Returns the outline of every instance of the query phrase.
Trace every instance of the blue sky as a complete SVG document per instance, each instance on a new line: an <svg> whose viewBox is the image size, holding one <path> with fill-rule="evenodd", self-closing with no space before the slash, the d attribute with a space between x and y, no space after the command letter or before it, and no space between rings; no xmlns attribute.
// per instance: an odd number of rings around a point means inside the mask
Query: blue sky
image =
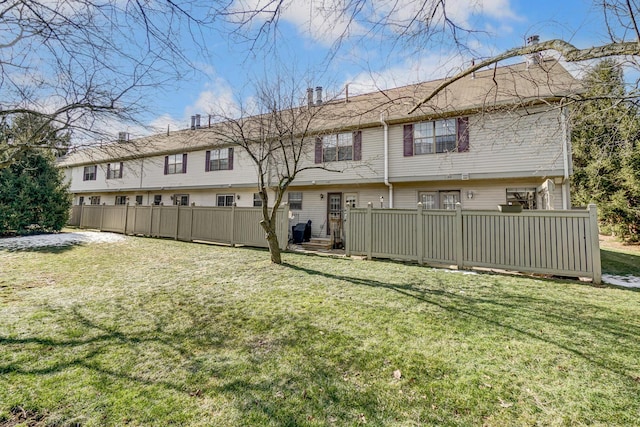
<svg viewBox="0 0 640 427"><path fill-rule="evenodd" d="M378 87L389 87L442 77L453 74L471 61L471 54L455 55L456 50L447 39L436 40L417 49L392 46L389 38L357 37L348 40L336 53L331 61L327 60L335 30L313 14L313 0L294 0L291 7L280 18L277 47L271 50L265 60L260 49L253 56L246 47L226 38L220 33L203 34L207 47L206 51L190 49L188 53L199 71L174 84L166 86L154 95L153 113L149 118L150 124L160 129L166 129L168 123L174 129L187 127L190 116L198 113L204 116L212 112L231 109L237 100L251 95L246 90L252 80L258 80L281 62L293 65L302 76L313 75L312 86L322 85L329 95L337 93L348 83L350 93L368 92ZM538 34L541 40L561 38L583 48L607 42L607 35L600 9L591 0L539 0L535 1L499 0L447 0L449 15L457 24L482 31L465 40L479 56L488 56L525 43L527 35ZM266 0L236 0L248 5ZM384 0L377 0L371 4L389 3Z"/></svg>

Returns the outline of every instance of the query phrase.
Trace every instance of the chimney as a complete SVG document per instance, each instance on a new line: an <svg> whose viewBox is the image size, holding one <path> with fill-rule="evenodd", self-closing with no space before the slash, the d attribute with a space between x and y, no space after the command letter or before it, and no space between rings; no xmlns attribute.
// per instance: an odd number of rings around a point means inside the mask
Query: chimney
<svg viewBox="0 0 640 427"><path fill-rule="evenodd" d="M191 125L190 127L193 131L195 128L195 124L196 116L194 115L195 116L191 116Z"/></svg>
<svg viewBox="0 0 640 427"><path fill-rule="evenodd" d="M316 94L316 105L321 105L323 101L322 98L322 88L323 87L319 86L315 88Z"/></svg>
<svg viewBox="0 0 640 427"><path fill-rule="evenodd" d="M527 63L527 70L531 66L540 64L542 60L542 54L539 52L529 54L525 55L526 65ZM537 45L540 40L539 35L533 35L527 38L527 45L530 46Z"/></svg>
<svg viewBox="0 0 640 427"><path fill-rule="evenodd" d="M196 114L195 117L195 127L196 129L200 129L201 125L201 116L200 114Z"/></svg>
<svg viewBox="0 0 640 427"><path fill-rule="evenodd" d="M118 142L127 142L129 139L129 134L126 132L119 132L118 135Z"/></svg>
<svg viewBox="0 0 640 427"><path fill-rule="evenodd" d="M307 89L307 103L308 107L310 107L314 105L313 98L313 88L309 87Z"/></svg>

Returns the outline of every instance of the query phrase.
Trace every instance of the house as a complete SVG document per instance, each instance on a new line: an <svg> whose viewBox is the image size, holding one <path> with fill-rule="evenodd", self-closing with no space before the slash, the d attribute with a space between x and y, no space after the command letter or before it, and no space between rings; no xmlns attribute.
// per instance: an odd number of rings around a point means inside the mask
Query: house
<svg viewBox="0 0 640 427"><path fill-rule="evenodd" d="M345 204L356 207L415 208L420 201L425 209L454 209L458 202L467 210L496 210L500 204L520 204L525 209L570 209L569 178L571 171L570 131L567 121L567 108L561 101L581 89L578 83L557 61L543 61L538 64L519 64L482 71L454 83L412 114L406 114L417 100L430 93L442 81L432 81L368 94L325 101L313 98L313 91L308 91L308 104L300 108L323 108L327 113L309 131L315 135L315 144L309 145L304 162L328 167L304 170L289 187L286 200L296 223L312 220L312 235L327 236L332 219L340 221ZM191 128L128 141L125 134L107 149L89 148L72 153L60 162L70 181L75 204L108 204L227 206L259 206L255 166L241 147L221 143L216 137L215 124L200 126L200 116L192 118Z"/></svg>

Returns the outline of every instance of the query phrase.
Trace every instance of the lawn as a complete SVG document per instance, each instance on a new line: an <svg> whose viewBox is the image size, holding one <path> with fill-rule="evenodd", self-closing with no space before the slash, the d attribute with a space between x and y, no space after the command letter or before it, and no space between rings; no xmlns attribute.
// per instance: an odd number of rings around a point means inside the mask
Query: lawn
<svg viewBox="0 0 640 427"><path fill-rule="evenodd" d="M639 425L640 414L640 291L572 281L487 274L465 274L405 264L284 254L285 265L271 265L267 251L199 245L160 239L128 238L122 243L91 244L37 251L0 252L0 427L26 417L46 425L314 426L521 425Z"/></svg>

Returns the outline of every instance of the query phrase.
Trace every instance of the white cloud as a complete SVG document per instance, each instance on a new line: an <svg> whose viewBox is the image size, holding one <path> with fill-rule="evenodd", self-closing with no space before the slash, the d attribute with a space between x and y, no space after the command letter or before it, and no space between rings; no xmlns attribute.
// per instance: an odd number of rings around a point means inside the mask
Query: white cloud
<svg viewBox="0 0 640 427"><path fill-rule="evenodd" d="M344 35L364 35L365 31L380 32L377 23L386 23L392 31L394 27L398 30L411 23L415 25L415 18L422 21L431 20L432 15L436 21L441 21L443 17L442 11L435 1L409 0L377 0L358 2L337 1L326 6L327 2L310 0L293 0L282 3L277 19L293 24L299 33L307 36L325 45L329 45ZM447 0L446 5L446 14L448 19L463 27L469 27L470 17L486 17L500 21L521 20L512 9L509 0ZM237 22L250 21L252 25L260 25L274 18L275 8L279 3L271 0L235 0L231 9L235 13L234 18Z"/></svg>

